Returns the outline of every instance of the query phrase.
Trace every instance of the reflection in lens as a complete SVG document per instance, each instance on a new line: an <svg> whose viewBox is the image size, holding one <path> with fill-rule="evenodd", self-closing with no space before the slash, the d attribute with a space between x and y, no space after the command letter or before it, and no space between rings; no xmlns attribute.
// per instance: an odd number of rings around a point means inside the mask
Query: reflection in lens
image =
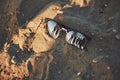
<svg viewBox="0 0 120 80"><path fill-rule="evenodd" d="M69 44L73 44L70 42L73 42L73 37L71 36L75 33L73 31L69 31L66 35L66 40Z"/></svg>
<svg viewBox="0 0 120 80"><path fill-rule="evenodd" d="M47 24L49 26L47 27L50 35L55 39L59 36L60 33L57 27L57 23L55 21L49 20Z"/></svg>

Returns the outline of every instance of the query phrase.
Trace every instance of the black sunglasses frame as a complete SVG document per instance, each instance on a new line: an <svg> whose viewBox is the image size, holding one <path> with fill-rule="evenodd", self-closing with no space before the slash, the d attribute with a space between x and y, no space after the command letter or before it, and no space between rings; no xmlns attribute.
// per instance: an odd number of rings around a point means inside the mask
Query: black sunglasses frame
<svg viewBox="0 0 120 80"><path fill-rule="evenodd" d="M46 23L51 20L52 21L56 22L58 24L56 26L61 30L65 31L66 33L66 34L70 31L74 31L75 35L77 33L79 33L85 36L86 37L82 40L81 41L80 46L83 46L79 48L83 50L83 48L84 50L87 44L89 40L90 41L92 38L81 32L71 28L53 19L47 18L45 20ZM73 42L72 44L75 46ZM68 41L68 43L69 43L69 42Z"/></svg>

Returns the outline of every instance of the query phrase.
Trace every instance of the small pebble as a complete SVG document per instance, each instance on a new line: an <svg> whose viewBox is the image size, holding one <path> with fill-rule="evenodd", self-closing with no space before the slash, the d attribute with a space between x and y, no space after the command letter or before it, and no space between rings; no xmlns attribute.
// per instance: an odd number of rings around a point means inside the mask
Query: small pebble
<svg viewBox="0 0 120 80"><path fill-rule="evenodd" d="M14 65L15 61L14 60L15 56L13 56L11 60L11 64L12 62Z"/></svg>
<svg viewBox="0 0 120 80"><path fill-rule="evenodd" d="M110 66L108 66L107 69L110 70Z"/></svg>
<svg viewBox="0 0 120 80"><path fill-rule="evenodd" d="M107 7L109 5L106 4L103 6Z"/></svg>
<svg viewBox="0 0 120 80"><path fill-rule="evenodd" d="M93 63L97 63L96 59L93 59L92 61Z"/></svg>
<svg viewBox="0 0 120 80"><path fill-rule="evenodd" d="M115 33L118 31L115 29L111 30Z"/></svg>
<svg viewBox="0 0 120 80"><path fill-rule="evenodd" d="M81 74L81 72L79 72L78 71L77 76L80 76Z"/></svg>
<svg viewBox="0 0 120 80"><path fill-rule="evenodd" d="M100 36L100 40L103 40L102 36L101 38Z"/></svg>
<svg viewBox="0 0 120 80"><path fill-rule="evenodd" d="M61 71L58 71L58 74L61 74Z"/></svg>
<svg viewBox="0 0 120 80"><path fill-rule="evenodd" d="M16 51L19 52L19 50Z"/></svg>
<svg viewBox="0 0 120 80"><path fill-rule="evenodd" d="M116 39L120 39L120 34L118 34L116 35L115 36Z"/></svg>
<svg viewBox="0 0 120 80"><path fill-rule="evenodd" d="M100 52L104 50L103 49L99 49Z"/></svg>
<svg viewBox="0 0 120 80"><path fill-rule="evenodd" d="M94 63L97 63L104 58L103 56L99 56L95 58L91 61Z"/></svg>

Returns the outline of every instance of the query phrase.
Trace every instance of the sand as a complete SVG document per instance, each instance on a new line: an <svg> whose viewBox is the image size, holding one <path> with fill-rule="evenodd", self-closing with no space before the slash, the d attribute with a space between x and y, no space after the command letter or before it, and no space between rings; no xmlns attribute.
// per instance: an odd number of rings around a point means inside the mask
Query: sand
<svg viewBox="0 0 120 80"><path fill-rule="evenodd" d="M120 64L120 49L119 51L120 45L120 10L119 5L120 1L118 0L80 0L37 0L12 0L14 1L8 0L4 1L0 0L0 38L0 80L119 80L120 78ZM61 33L60 38L54 39L50 36L46 27L45 18L49 18L54 19L74 29L86 34L93 39L87 44L86 51L77 48L69 44L65 40L65 32Z"/></svg>

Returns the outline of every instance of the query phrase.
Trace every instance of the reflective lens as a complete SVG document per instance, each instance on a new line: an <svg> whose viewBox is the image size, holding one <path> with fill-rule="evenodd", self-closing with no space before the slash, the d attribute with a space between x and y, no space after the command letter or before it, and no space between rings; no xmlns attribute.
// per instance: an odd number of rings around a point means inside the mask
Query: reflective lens
<svg viewBox="0 0 120 80"><path fill-rule="evenodd" d="M86 37L82 34L78 32L76 33L77 37L78 37L82 40Z"/></svg>
<svg viewBox="0 0 120 80"><path fill-rule="evenodd" d="M57 27L57 23L55 21L49 20L47 23L47 27L50 35L55 39L60 35L60 31L62 31Z"/></svg>
<svg viewBox="0 0 120 80"><path fill-rule="evenodd" d="M78 32L76 34L74 31L71 31L67 32L66 36L66 40L68 43L73 45L79 48L83 49L83 45L86 43L84 42L85 36L84 35Z"/></svg>
<svg viewBox="0 0 120 80"><path fill-rule="evenodd" d="M74 36L73 38L74 31L69 31L68 33L67 31L66 37L66 41L70 44L74 43L73 42Z"/></svg>

